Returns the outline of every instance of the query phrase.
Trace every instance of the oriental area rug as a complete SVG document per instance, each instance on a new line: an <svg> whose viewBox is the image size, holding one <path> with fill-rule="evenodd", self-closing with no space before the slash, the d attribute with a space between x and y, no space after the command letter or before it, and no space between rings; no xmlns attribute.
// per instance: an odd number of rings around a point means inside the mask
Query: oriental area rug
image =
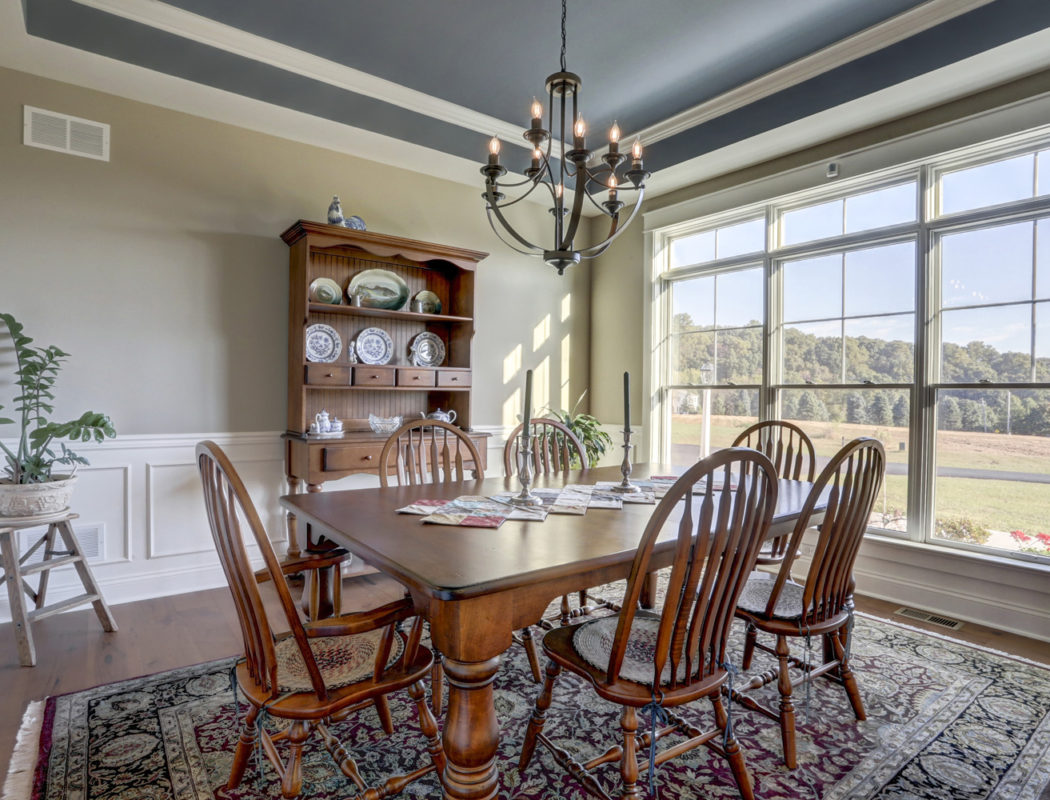
<svg viewBox="0 0 1050 800"><path fill-rule="evenodd" d="M984 800L1050 800L1050 669L911 628L857 614L852 658L868 715L866 723L855 721L842 688L826 680L816 681L808 698L798 694L800 768L788 772L781 761L779 728L764 718L735 707L732 720L759 798ZM238 727L228 672L231 661L218 661L47 699L43 709L36 768L26 768L22 787L9 782L4 800L205 800L227 778ZM523 735L536 693L522 648L515 646L507 653L497 681L496 699L502 734L499 758L501 797L519 800L581 800L589 795L540 748L523 776L515 769ZM390 698L397 732L384 738L372 708L333 727L368 781L425 763L424 742L415 725L415 710L405 695ZM570 752L588 755L605 749L619 730L617 711L567 673L562 673L545 730ZM739 797L729 769L721 758L703 747L658 768L655 793L664 800ZM303 798L345 798L358 793L338 772L321 743L314 739L305 756ZM264 758L261 768L254 762L236 798L280 798L278 779ZM437 777L431 775L410 786L402 797L441 798ZM711 725L710 703L703 701L691 710L698 726ZM602 777L614 796L619 796L615 767ZM739 658L741 639L736 631L732 651ZM769 667L756 652L755 670Z"/></svg>

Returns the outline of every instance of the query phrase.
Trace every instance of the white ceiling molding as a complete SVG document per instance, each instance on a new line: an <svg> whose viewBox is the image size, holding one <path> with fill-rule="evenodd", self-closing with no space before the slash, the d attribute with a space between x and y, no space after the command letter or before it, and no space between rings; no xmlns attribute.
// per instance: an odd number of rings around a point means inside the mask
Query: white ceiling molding
<svg viewBox="0 0 1050 800"><path fill-rule="evenodd" d="M495 134L505 141L531 149L531 145L523 140L519 126L341 64L215 21L156 0L73 0L79 4L292 73L396 106L490 136Z"/></svg>
<svg viewBox="0 0 1050 800"><path fill-rule="evenodd" d="M948 102L1047 68L1050 64L1050 29L1046 29L934 71L827 110L656 172L647 184L647 195L657 196L734 171Z"/></svg>
<svg viewBox="0 0 1050 800"><path fill-rule="evenodd" d="M881 49L994 1L990 0L931 0L925 3L811 54L653 125L623 137L626 141L637 137L647 144L665 139L760 100Z"/></svg>

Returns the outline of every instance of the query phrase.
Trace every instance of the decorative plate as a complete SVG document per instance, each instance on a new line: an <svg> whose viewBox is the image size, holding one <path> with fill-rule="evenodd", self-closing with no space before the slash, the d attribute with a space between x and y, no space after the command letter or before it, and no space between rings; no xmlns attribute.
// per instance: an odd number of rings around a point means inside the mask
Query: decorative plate
<svg viewBox="0 0 1050 800"><path fill-rule="evenodd" d="M318 323L309 326L306 330L306 357L309 362L332 362L338 359L342 351L342 341L337 331L329 325Z"/></svg>
<svg viewBox="0 0 1050 800"><path fill-rule="evenodd" d="M361 272L354 276L347 287L347 296L361 295L361 305L365 307L397 310L404 306L409 296L409 287L402 277L395 273L385 269L370 269Z"/></svg>
<svg viewBox="0 0 1050 800"><path fill-rule="evenodd" d="M393 357L394 349L391 337L382 329L375 327L370 327L361 331L356 338L355 347L358 357L362 363L370 365L381 365L388 364Z"/></svg>
<svg viewBox="0 0 1050 800"><path fill-rule="evenodd" d="M442 304L440 299L437 294L429 290L422 290L415 295L413 299L413 310L417 310L422 313L435 314L440 314L442 310Z"/></svg>
<svg viewBox="0 0 1050 800"><path fill-rule="evenodd" d="M323 277L315 280L309 285L309 297L311 301L319 303L332 304L340 304L342 294L342 290L338 283L332 279Z"/></svg>
<svg viewBox="0 0 1050 800"><path fill-rule="evenodd" d="M431 332L423 332L414 337L410 345L411 360L414 366L435 367L439 366L444 362L446 355L445 344L439 336Z"/></svg>
<svg viewBox="0 0 1050 800"><path fill-rule="evenodd" d="M344 218L343 223L342 221L343 226L350 229L363 231L366 230L366 225L364 221L360 216L354 215Z"/></svg>

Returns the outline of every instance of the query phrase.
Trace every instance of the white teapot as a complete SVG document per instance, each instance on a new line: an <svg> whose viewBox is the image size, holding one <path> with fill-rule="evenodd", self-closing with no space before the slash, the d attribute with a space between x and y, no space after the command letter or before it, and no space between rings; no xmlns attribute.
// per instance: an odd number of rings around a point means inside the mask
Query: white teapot
<svg viewBox="0 0 1050 800"><path fill-rule="evenodd" d="M438 409L428 414L421 414L422 418L445 422L450 424L454 422L457 416L456 410L451 409L446 412L438 408Z"/></svg>

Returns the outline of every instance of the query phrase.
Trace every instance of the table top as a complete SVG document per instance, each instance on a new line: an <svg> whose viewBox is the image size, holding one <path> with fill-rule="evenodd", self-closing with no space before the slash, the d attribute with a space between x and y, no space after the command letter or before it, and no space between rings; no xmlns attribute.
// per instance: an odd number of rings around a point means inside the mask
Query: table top
<svg viewBox="0 0 1050 800"><path fill-rule="evenodd" d="M549 515L544 522L507 520L498 529L461 527L422 523L420 516L395 513L397 509L422 498L449 499L464 495L487 495L520 488L516 478L492 478L476 481L289 495L280 498L283 506L383 572L432 597L453 600L480 596L523 585L552 581L574 574L599 572L606 568L620 569L629 564L655 505L625 503L622 510L591 509L584 515ZM812 486L808 482L781 480L771 536L791 532ZM621 479L618 466L538 478L536 488ZM668 473L668 467L639 465L633 471L637 477ZM668 544L655 552L668 551L677 527L670 521L658 541Z"/></svg>

